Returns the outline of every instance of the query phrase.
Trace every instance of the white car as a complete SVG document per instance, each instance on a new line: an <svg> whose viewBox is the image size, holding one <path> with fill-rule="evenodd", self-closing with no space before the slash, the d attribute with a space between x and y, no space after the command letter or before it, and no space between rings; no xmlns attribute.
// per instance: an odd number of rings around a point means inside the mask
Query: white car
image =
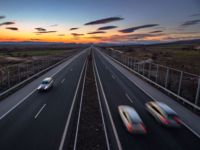
<svg viewBox="0 0 200 150"><path fill-rule="evenodd" d="M40 91L46 91L53 87L53 82L54 82L52 78L50 77L46 78L45 78L38 87L37 90Z"/></svg>
<svg viewBox="0 0 200 150"><path fill-rule="evenodd" d="M139 133L143 134L147 133L147 131L145 127L143 122L137 112L132 107L125 105L120 105L119 107L118 105L118 110L123 123L128 131L128 132L133 133Z"/></svg>
<svg viewBox="0 0 200 150"><path fill-rule="evenodd" d="M145 104L148 111L158 122L165 126L178 127L181 125L181 121L178 116L176 112L171 108L167 105L161 102L157 102L151 101L152 102L148 102Z"/></svg>

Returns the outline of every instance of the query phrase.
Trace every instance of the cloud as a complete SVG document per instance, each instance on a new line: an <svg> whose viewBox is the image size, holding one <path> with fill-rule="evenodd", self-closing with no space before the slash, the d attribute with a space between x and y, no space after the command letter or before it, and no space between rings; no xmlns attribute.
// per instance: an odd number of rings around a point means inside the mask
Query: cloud
<svg viewBox="0 0 200 150"><path fill-rule="evenodd" d="M58 36L65 36L65 34L58 34Z"/></svg>
<svg viewBox="0 0 200 150"><path fill-rule="evenodd" d="M102 34L107 32L101 31L97 31L88 33L86 34Z"/></svg>
<svg viewBox="0 0 200 150"><path fill-rule="evenodd" d="M0 16L0 19L4 19L6 17L4 16Z"/></svg>
<svg viewBox="0 0 200 150"><path fill-rule="evenodd" d="M50 33L54 33L58 31L39 31L34 33L39 34L43 34Z"/></svg>
<svg viewBox="0 0 200 150"><path fill-rule="evenodd" d="M69 29L70 31L80 29L76 27L77 28L71 28Z"/></svg>
<svg viewBox="0 0 200 150"><path fill-rule="evenodd" d="M56 24L54 24L49 26L47 27L55 27L59 25Z"/></svg>
<svg viewBox="0 0 200 150"><path fill-rule="evenodd" d="M70 34L76 37L81 36L85 35L84 34L72 33Z"/></svg>
<svg viewBox="0 0 200 150"><path fill-rule="evenodd" d="M108 17L110 18L106 18L93 21L83 24L86 25L95 25L109 23L111 22L123 20L125 18L117 17Z"/></svg>
<svg viewBox="0 0 200 150"><path fill-rule="evenodd" d="M16 23L14 22L4 22L0 24L0 26L7 25L12 25Z"/></svg>
<svg viewBox="0 0 200 150"><path fill-rule="evenodd" d="M42 39L38 39L32 38L30 40L34 41L38 41Z"/></svg>
<svg viewBox="0 0 200 150"><path fill-rule="evenodd" d="M167 35L163 33L156 34L152 34L146 33L148 34L137 34L121 35L113 35L109 37L105 36L97 36L99 37L94 36L88 37L88 38L100 40L103 42L129 42L138 41L145 40L147 41L152 38L159 38L161 36Z"/></svg>
<svg viewBox="0 0 200 150"><path fill-rule="evenodd" d="M164 31L159 30L155 30L157 31L148 32L151 33L160 33Z"/></svg>
<svg viewBox="0 0 200 150"><path fill-rule="evenodd" d="M38 30L37 31L41 32L45 32L46 30L46 29L39 27L34 29Z"/></svg>
<svg viewBox="0 0 200 150"><path fill-rule="evenodd" d="M186 27L199 24L200 22L200 20L188 20L190 21L185 21L182 25L181 23L181 27Z"/></svg>
<svg viewBox="0 0 200 150"><path fill-rule="evenodd" d="M44 28L39 27L34 29L38 31L33 33L36 33L38 35L49 33L54 33L58 31L48 31Z"/></svg>
<svg viewBox="0 0 200 150"><path fill-rule="evenodd" d="M116 26L106 26L98 28L98 30L108 30L113 29L118 27Z"/></svg>
<svg viewBox="0 0 200 150"><path fill-rule="evenodd" d="M90 39L103 39L105 37L99 36L91 36L86 38Z"/></svg>
<svg viewBox="0 0 200 150"><path fill-rule="evenodd" d="M6 27L6 29L16 31L19 29L15 27Z"/></svg>
<svg viewBox="0 0 200 150"><path fill-rule="evenodd" d="M189 16L190 17L195 17L200 16L200 13L196 13Z"/></svg>
<svg viewBox="0 0 200 150"><path fill-rule="evenodd" d="M159 24L145 24L147 25L138 26L125 29L121 30L119 30L119 32L124 33L131 33L137 30L145 28L149 28L157 26L159 26Z"/></svg>

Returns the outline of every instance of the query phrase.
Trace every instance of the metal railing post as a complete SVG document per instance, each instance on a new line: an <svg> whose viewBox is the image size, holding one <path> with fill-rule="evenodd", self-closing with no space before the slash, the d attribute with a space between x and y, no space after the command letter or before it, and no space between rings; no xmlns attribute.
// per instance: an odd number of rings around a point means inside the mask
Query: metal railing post
<svg viewBox="0 0 200 150"><path fill-rule="evenodd" d="M7 87L10 88L10 73L8 67L6 67L7 73Z"/></svg>
<svg viewBox="0 0 200 150"><path fill-rule="evenodd" d="M3 74L1 68L0 71L0 88L2 86Z"/></svg>
<svg viewBox="0 0 200 150"><path fill-rule="evenodd" d="M168 82L169 70L168 66L167 69L165 80L165 88L167 88Z"/></svg>
<svg viewBox="0 0 200 150"><path fill-rule="evenodd" d="M181 88L182 84L183 72L182 70L181 72L179 81L179 85L177 94L180 95Z"/></svg>
<svg viewBox="0 0 200 150"><path fill-rule="evenodd" d="M131 70L133 67L133 58L131 58Z"/></svg>
<svg viewBox="0 0 200 150"><path fill-rule="evenodd" d="M138 74L140 70L140 68L139 63L137 68Z"/></svg>
<svg viewBox="0 0 200 150"><path fill-rule="evenodd" d="M159 67L157 63L156 68L156 82L157 84L158 76L158 71Z"/></svg>
<svg viewBox="0 0 200 150"><path fill-rule="evenodd" d="M26 72L27 74L27 78L29 77L29 73L28 75L29 69L28 71L29 67L28 69L28 62L26 66L27 68Z"/></svg>
<svg viewBox="0 0 200 150"><path fill-rule="evenodd" d="M135 67L136 63L136 60L134 60L134 68L132 68L136 71Z"/></svg>
<svg viewBox="0 0 200 150"><path fill-rule="evenodd" d="M17 65L18 69L18 79L20 83L21 80L21 76L19 64Z"/></svg>
<svg viewBox="0 0 200 150"><path fill-rule="evenodd" d="M148 77L150 80L151 70L151 63L149 63L149 68L148 73Z"/></svg>
<svg viewBox="0 0 200 150"><path fill-rule="evenodd" d="M195 105L199 106L198 105L198 101L200 92L200 76L198 79L198 85L196 93L195 101Z"/></svg>
<svg viewBox="0 0 200 150"><path fill-rule="evenodd" d="M145 63L143 63L143 72L142 70L144 76Z"/></svg>

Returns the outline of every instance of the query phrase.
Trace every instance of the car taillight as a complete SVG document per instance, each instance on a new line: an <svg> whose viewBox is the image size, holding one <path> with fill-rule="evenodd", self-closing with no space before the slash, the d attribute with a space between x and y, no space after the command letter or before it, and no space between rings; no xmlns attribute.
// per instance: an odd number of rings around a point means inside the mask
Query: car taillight
<svg viewBox="0 0 200 150"><path fill-rule="evenodd" d="M173 117L173 118L176 122L180 124L181 122L179 118L177 117Z"/></svg>
<svg viewBox="0 0 200 150"><path fill-rule="evenodd" d="M129 124L128 123L127 128L129 132L133 132L133 128L131 124Z"/></svg>
<svg viewBox="0 0 200 150"><path fill-rule="evenodd" d="M144 125L144 124L141 123L140 126L145 133L147 133L147 131Z"/></svg>
<svg viewBox="0 0 200 150"><path fill-rule="evenodd" d="M169 122L166 118L162 117L160 117L160 119L164 124L168 124Z"/></svg>

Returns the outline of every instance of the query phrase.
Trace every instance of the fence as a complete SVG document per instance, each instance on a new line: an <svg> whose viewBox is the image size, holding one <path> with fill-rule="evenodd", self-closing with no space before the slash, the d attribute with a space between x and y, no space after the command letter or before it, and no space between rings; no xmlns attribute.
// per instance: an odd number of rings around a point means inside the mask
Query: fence
<svg viewBox="0 0 200 150"><path fill-rule="evenodd" d="M45 57L42 59L31 61L24 63L16 64L0 68L0 93L1 93L17 84L35 74L62 60L66 58L70 55L73 55L68 53L67 55L59 56Z"/></svg>
<svg viewBox="0 0 200 150"><path fill-rule="evenodd" d="M107 49L102 49L102 51L103 51L116 60L117 60L128 67L132 69L141 75L149 79L154 83L160 86L167 91L169 91L175 96L179 99L183 100L183 102L185 102L196 109L200 110L200 76L172 68L165 66L153 63L144 61L140 61L136 60L132 57L127 56L122 53L118 51Z"/></svg>

